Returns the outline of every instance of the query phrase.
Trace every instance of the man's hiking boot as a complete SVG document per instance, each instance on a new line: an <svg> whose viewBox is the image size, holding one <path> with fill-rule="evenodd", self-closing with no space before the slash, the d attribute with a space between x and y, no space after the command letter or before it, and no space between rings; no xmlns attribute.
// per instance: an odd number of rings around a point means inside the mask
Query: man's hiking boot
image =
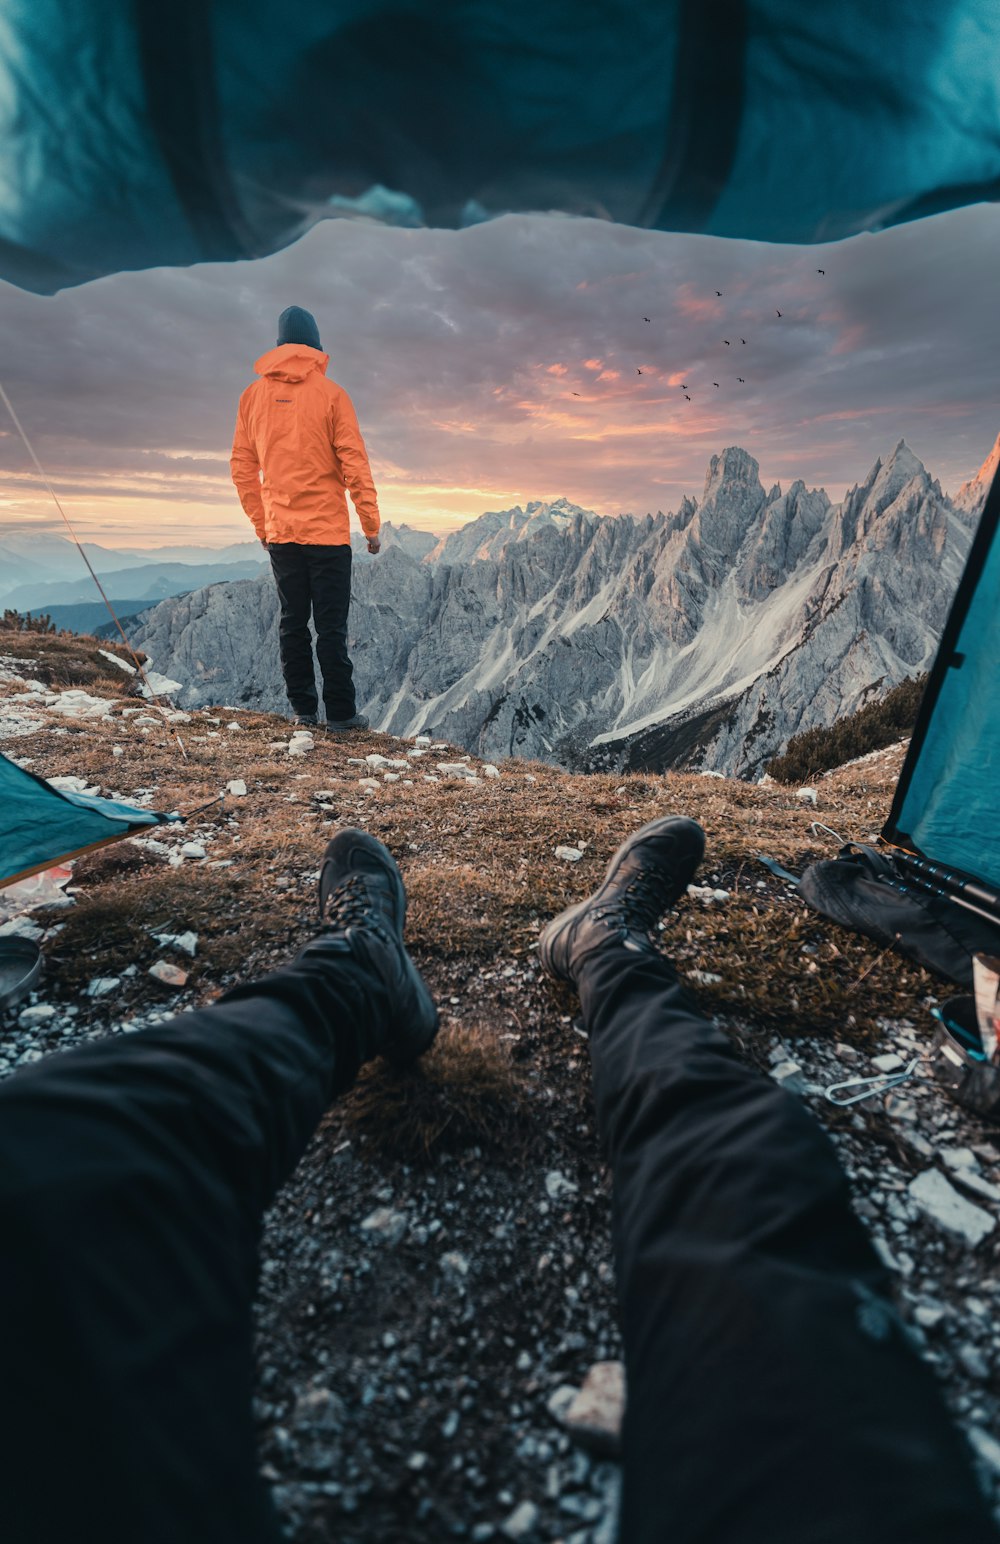
<svg viewBox="0 0 1000 1544"><path fill-rule="evenodd" d="M313 727L318 725L318 717L317 713L301 713L295 715L294 720L296 725Z"/></svg>
<svg viewBox="0 0 1000 1544"><path fill-rule="evenodd" d="M302 953L319 954L337 945L376 977L378 985L372 996L385 992L390 1009L378 1026L372 1050L401 1065L415 1060L431 1045L438 1028L438 1013L426 986L407 953L403 941L406 899L402 875L387 848L365 831L351 828L338 832L326 849L319 880L319 904L322 932Z"/></svg>
<svg viewBox="0 0 1000 1544"><path fill-rule="evenodd" d="M702 858L705 844L704 830L693 820L682 817L664 817L649 823L625 840L611 860L603 882L593 895L561 912L544 929L537 945L542 966L553 977L575 983L583 963L597 951L611 944L622 944L632 951L653 952L656 923L684 894Z"/></svg>
<svg viewBox="0 0 1000 1544"><path fill-rule="evenodd" d="M329 733L339 734L355 730L366 729L370 727L368 718L364 714L356 713L351 718L344 720L327 720L326 728Z"/></svg>

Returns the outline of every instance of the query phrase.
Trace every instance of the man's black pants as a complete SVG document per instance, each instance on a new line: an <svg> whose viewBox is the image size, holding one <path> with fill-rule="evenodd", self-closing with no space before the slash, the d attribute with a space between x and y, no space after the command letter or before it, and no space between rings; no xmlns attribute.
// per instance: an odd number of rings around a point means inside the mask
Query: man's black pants
<svg viewBox="0 0 1000 1544"><path fill-rule="evenodd" d="M316 714L318 706L312 646L309 624L311 614L316 628L316 650L323 681L323 697L328 720L347 721L357 713L352 664L347 649L347 630L351 591L352 550L349 544L323 545L272 543L268 548L280 604L279 643L283 674L290 706L295 714Z"/></svg>
<svg viewBox="0 0 1000 1544"><path fill-rule="evenodd" d="M0 1388L5 1430L0 1446L0 1499L8 1544L272 1544L278 1530L256 1471L251 1414L251 1306L260 1215L295 1164L329 1101L353 1081L382 990L347 962L313 957L156 1029L92 1044L23 1069L0 1087ZM591 1040L599 1121L614 1164L615 1248L628 1377L622 1541L639 1544L997 1544L960 1439L949 1424L931 1375L911 1351L885 1299L885 1275L848 1203L846 1184L827 1139L795 1098L740 1064L724 1038L693 1010L664 960L615 948L588 963L580 994Z"/></svg>

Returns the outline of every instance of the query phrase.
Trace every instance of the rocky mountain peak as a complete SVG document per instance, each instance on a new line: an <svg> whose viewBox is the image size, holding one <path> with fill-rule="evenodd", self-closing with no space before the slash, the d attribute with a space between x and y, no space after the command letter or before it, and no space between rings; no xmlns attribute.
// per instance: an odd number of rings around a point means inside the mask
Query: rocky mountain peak
<svg viewBox="0 0 1000 1544"><path fill-rule="evenodd" d="M952 498L952 502L958 509L968 512L978 514L984 504L990 488L1000 466L1000 433L989 454L977 473L973 478L964 483Z"/></svg>

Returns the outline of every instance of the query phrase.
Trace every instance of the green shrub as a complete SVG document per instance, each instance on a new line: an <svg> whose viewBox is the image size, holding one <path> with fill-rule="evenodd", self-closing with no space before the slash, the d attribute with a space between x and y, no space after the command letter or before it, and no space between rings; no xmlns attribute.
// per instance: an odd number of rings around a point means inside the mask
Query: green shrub
<svg viewBox="0 0 1000 1544"><path fill-rule="evenodd" d="M872 751L886 747L912 731L927 680L926 674L905 681L888 692L884 698L869 703L853 714L828 727L811 728L791 738L783 753L771 760L765 770L781 783L801 783Z"/></svg>

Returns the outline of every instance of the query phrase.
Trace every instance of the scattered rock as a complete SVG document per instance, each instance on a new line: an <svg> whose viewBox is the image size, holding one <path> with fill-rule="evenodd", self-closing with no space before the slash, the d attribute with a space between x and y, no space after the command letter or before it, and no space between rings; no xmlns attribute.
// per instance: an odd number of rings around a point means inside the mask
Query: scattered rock
<svg viewBox="0 0 1000 1544"><path fill-rule="evenodd" d="M916 1176L907 1188L912 1199L929 1219L947 1231L957 1235L973 1246L989 1235L995 1227L995 1220L981 1208L965 1200L953 1187L945 1176L937 1169L928 1169Z"/></svg>
<svg viewBox="0 0 1000 1544"><path fill-rule="evenodd" d="M527 1540L536 1530L540 1517L539 1507L534 1503L525 1499L512 1511L501 1526L501 1532L508 1539L514 1541Z"/></svg>
<svg viewBox="0 0 1000 1544"><path fill-rule="evenodd" d="M189 841L182 844L179 849L179 853L182 858L193 860L204 859L207 855L206 848L200 843L193 841Z"/></svg>
<svg viewBox="0 0 1000 1544"><path fill-rule="evenodd" d="M242 779L232 779L227 784L227 791L235 797L242 797L246 796L248 791L246 782Z"/></svg>
<svg viewBox="0 0 1000 1544"><path fill-rule="evenodd" d="M782 1087L796 1094L804 1094L808 1088L808 1081L800 1065L793 1060L782 1060L769 1071L772 1079Z"/></svg>
<svg viewBox="0 0 1000 1544"><path fill-rule="evenodd" d="M803 787L798 789L795 796L801 802L810 804L816 806L818 798L817 790L812 787Z"/></svg>
<svg viewBox="0 0 1000 1544"><path fill-rule="evenodd" d="M557 845L554 850L554 856L568 862L577 862L584 856L583 849L566 845Z"/></svg>
<svg viewBox="0 0 1000 1544"><path fill-rule="evenodd" d="M492 764L486 763L483 767L483 773L485 777L492 779L500 778L501 774L499 768Z"/></svg>
<svg viewBox="0 0 1000 1544"><path fill-rule="evenodd" d="M87 989L87 996L91 998L98 998L108 995L120 986L120 977L99 977L91 980Z"/></svg>
<svg viewBox="0 0 1000 1544"><path fill-rule="evenodd" d="M578 1186L570 1180L559 1170L554 1170L547 1173L545 1179L545 1187L548 1197L552 1200L556 1200L576 1194L578 1190Z"/></svg>
<svg viewBox="0 0 1000 1544"><path fill-rule="evenodd" d="M176 966L166 961L158 961L149 968L148 974L161 984L176 990L183 988L188 980L188 973Z"/></svg>
<svg viewBox="0 0 1000 1544"><path fill-rule="evenodd" d="M883 1074L888 1074L903 1068L905 1064L902 1057L894 1053L888 1053L873 1057L871 1064L876 1071Z"/></svg>
<svg viewBox="0 0 1000 1544"><path fill-rule="evenodd" d="M370 1213L360 1224L362 1231L373 1237L392 1245L398 1243L406 1233L408 1220L405 1214L387 1207L382 1206Z"/></svg>
<svg viewBox="0 0 1000 1544"><path fill-rule="evenodd" d="M24 1008L18 1016L18 1024L20 1028L25 1029L37 1028L50 1021L56 1017L56 1009L51 1005L42 1003Z"/></svg>
<svg viewBox="0 0 1000 1544"><path fill-rule="evenodd" d="M563 1396L556 1402L555 1395L549 1402L549 1409L583 1447L605 1456L615 1456L620 1452L621 1430L625 1404L625 1371L623 1362L615 1360L595 1363L588 1372L581 1388L573 1391L568 1402ZM556 1390L561 1397L563 1390Z"/></svg>
<svg viewBox="0 0 1000 1544"><path fill-rule="evenodd" d="M165 933L152 935L161 946L177 949L193 958L197 952L198 935L189 930L181 934L171 934Z"/></svg>

